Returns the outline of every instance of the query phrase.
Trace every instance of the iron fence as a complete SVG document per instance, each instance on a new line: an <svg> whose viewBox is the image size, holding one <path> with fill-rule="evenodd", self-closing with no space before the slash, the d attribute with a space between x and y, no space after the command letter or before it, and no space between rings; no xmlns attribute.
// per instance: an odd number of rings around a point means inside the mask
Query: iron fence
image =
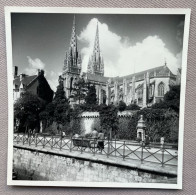
<svg viewBox="0 0 196 195"><path fill-rule="evenodd" d="M35 134L34 136L25 134L17 133L19 134L14 134L14 143L17 144L27 145L37 147L43 148L63 150L67 150L71 152L74 151L78 151L81 153L91 153L94 155L106 155L108 158L113 157L120 158L124 160L130 159L134 160L138 160L142 163L148 162L152 162L160 164L161 166L168 165L177 166L178 158L178 148L176 144L171 144L163 143L165 144L155 143L151 143L147 145L143 142L137 142L122 140L113 139L111 140L107 139L101 140L89 138L82 137L76 138L72 137L52 136L47 135L43 134ZM103 148L100 148L98 142L103 142Z"/></svg>

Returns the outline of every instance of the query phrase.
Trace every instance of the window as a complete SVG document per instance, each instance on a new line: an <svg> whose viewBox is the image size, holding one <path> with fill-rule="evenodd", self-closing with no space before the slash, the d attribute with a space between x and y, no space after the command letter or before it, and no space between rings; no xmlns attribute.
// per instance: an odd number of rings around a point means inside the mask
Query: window
<svg viewBox="0 0 196 195"><path fill-rule="evenodd" d="M73 87L73 77L71 77L70 80L70 93Z"/></svg>
<svg viewBox="0 0 196 195"><path fill-rule="evenodd" d="M153 95L153 85L150 85L149 90L149 97L151 98Z"/></svg>
<svg viewBox="0 0 196 195"><path fill-rule="evenodd" d="M161 82L158 86L158 96L164 96L164 83Z"/></svg>
<svg viewBox="0 0 196 195"><path fill-rule="evenodd" d="M138 102L139 105L143 103L143 90L144 89L140 88L137 90Z"/></svg>

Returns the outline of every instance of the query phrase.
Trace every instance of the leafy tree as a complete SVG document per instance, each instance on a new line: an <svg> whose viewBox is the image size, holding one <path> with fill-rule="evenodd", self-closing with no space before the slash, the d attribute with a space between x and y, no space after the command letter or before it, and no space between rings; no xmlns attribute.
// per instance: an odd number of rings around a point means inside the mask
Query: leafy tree
<svg viewBox="0 0 196 195"><path fill-rule="evenodd" d="M63 82L61 79L61 76L59 79L59 86L58 84L57 88L53 102L55 104L56 104L61 101L67 101L68 102L66 98L64 89Z"/></svg>
<svg viewBox="0 0 196 195"><path fill-rule="evenodd" d="M54 120L58 123L60 123L64 124L68 122L69 122L70 118L69 113L70 108L67 98L66 99L63 83L60 79L59 81L59 85L57 86L57 90L55 94L54 101L53 99L54 109Z"/></svg>
<svg viewBox="0 0 196 195"><path fill-rule="evenodd" d="M124 103L126 102L120 101L118 107L118 109L120 112L125 110L126 108L126 104Z"/></svg>
<svg viewBox="0 0 196 195"><path fill-rule="evenodd" d="M156 103L151 107L154 109L165 109L169 108L173 110L178 113L179 113L180 99L180 85L176 85L174 86L170 86L170 90L164 95L164 97L163 101L158 102L160 103Z"/></svg>
<svg viewBox="0 0 196 195"><path fill-rule="evenodd" d="M74 87L72 88L72 92L70 98L73 98L75 102L76 101L77 101L79 105L80 104L82 103L80 102L84 102L86 95L86 94L88 90L88 83L86 83L83 77L82 78L78 78L80 79L74 83Z"/></svg>
<svg viewBox="0 0 196 195"><path fill-rule="evenodd" d="M27 92L25 92L16 102L14 105L14 118L20 121L19 130L21 132L25 132L29 129L28 128L34 129L35 128L39 128L39 114L40 112L43 108L45 104L45 102L39 98L37 96Z"/></svg>
<svg viewBox="0 0 196 195"><path fill-rule="evenodd" d="M56 130L62 130L61 126L69 124L70 120L70 108L69 103L65 95L65 93L62 79L59 76L59 84L56 91L55 96L52 102L46 105L45 109L40 113L40 118L44 124L44 128L49 132L55 134L53 133L59 132Z"/></svg>
<svg viewBox="0 0 196 195"><path fill-rule="evenodd" d="M115 106L111 104L112 105L108 105L102 104L104 105L100 105L99 111L100 117L100 124L103 129L105 129L106 133L107 133L109 138L111 139L112 138L112 134L113 134L117 135L116 134L118 127L118 114L117 116L118 110L116 106L115 108Z"/></svg>
<svg viewBox="0 0 196 195"><path fill-rule="evenodd" d="M97 105L97 101L96 90L95 85L91 85L89 84L87 93L85 99L85 103L88 105Z"/></svg>
<svg viewBox="0 0 196 195"><path fill-rule="evenodd" d="M143 115L145 120L146 126L146 134L147 134L151 137L153 141L155 141L159 142L161 137L164 137L166 142L171 142L176 143L178 139L178 134L179 118L178 113L172 110L166 109L157 109L145 108L136 112L135 112L130 120L130 135L127 135L132 139L136 139L136 127L141 114L142 115Z"/></svg>
<svg viewBox="0 0 196 195"><path fill-rule="evenodd" d="M170 86L170 90L165 94L164 98L164 102L166 102L168 106L169 107L173 109L174 111L179 112L180 100L180 85L176 85L174 86Z"/></svg>
<svg viewBox="0 0 196 195"><path fill-rule="evenodd" d="M131 104L126 107L126 110L140 110L140 108L137 104L133 103L135 104Z"/></svg>
<svg viewBox="0 0 196 195"><path fill-rule="evenodd" d="M52 123L54 120L54 114L55 106L53 102L49 102L51 103L48 103L43 111L39 113L40 121L41 119L43 123L44 121L44 127L42 128L45 128L52 124Z"/></svg>

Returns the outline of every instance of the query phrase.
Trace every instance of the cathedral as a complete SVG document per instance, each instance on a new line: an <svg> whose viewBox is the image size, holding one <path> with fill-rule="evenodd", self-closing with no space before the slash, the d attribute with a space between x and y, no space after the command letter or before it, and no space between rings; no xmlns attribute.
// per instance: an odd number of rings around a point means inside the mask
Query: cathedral
<svg viewBox="0 0 196 195"><path fill-rule="evenodd" d="M74 88L74 84L81 76L87 81L95 85L97 97L99 104L105 103L108 104L118 104L119 101L123 101L128 105L134 103L141 107L149 107L153 104L163 99L165 93L169 90L169 86L179 84L180 76L180 69L177 75L175 75L171 72L166 63L162 66L161 66L125 76L119 77L104 77L104 61L100 51L98 22L97 25L93 51L88 63L87 72L81 72L82 61L80 52L78 50L77 45L76 28L75 15L74 17L73 24L69 49L65 54L64 66L63 67L63 72L60 78L61 78L64 84L64 88L66 93L66 96L69 100Z"/></svg>

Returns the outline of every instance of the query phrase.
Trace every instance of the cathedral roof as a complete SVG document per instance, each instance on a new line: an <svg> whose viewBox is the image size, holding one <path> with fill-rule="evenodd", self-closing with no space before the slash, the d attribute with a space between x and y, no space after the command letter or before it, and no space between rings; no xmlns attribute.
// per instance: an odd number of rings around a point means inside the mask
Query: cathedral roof
<svg viewBox="0 0 196 195"><path fill-rule="evenodd" d="M147 72L149 73L149 77L152 78L156 76L164 77L171 76L169 77L173 77L177 76L173 74L166 65L162 65L164 66L161 66L153 68L147 70L132 74L125 76L119 77L115 77L111 78L112 83L113 82L118 81L120 83L122 83L124 79L131 80L135 75L135 81L143 80L144 78L144 74L145 76Z"/></svg>

